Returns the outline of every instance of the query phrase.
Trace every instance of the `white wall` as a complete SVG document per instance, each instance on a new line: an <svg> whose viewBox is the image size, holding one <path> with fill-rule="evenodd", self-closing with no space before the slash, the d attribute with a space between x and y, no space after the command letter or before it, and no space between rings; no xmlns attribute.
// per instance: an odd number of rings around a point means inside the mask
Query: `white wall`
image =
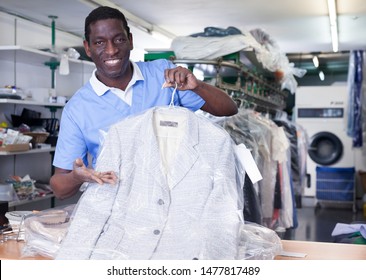
<svg viewBox="0 0 366 280"><path fill-rule="evenodd" d="M2 36L0 36L0 45L19 45L37 48L51 47L52 43L52 32L51 28L46 26L40 25L24 19L15 16L0 12L0 32ZM75 35L56 30L55 43L56 47L60 47L77 46L82 45L82 38L75 36Z"/></svg>
<svg viewBox="0 0 366 280"><path fill-rule="evenodd" d="M45 26L34 23L15 16L0 12L0 45L5 46L12 46L14 45L39 49L51 49L52 45L51 36L52 38L52 31L50 27ZM0 70L0 87L7 85L15 85L27 92L31 89L38 88L51 88L51 71L48 66L40 64L34 65L35 64L24 63L21 59L14 57L7 57L1 61ZM58 68L55 72L55 87L58 95L67 96L72 96L76 90L84 84L89 78L94 67L89 66L84 69L84 74L81 74L80 68L76 70L74 66L70 64L70 74L66 76L59 75ZM82 38L76 36L62 31L56 30L56 41L55 39L56 50L61 54L64 48L82 45Z"/></svg>
<svg viewBox="0 0 366 280"><path fill-rule="evenodd" d="M14 85L22 89L24 93L33 95L34 99L38 100L47 97L48 90L51 88L51 69L43 63L49 60L45 56L45 61L40 60L35 63L24 62L24 57L18 57L19 52L8 52L0 51L0 88L9 85ZM36 49L46 49L50 50L52 46L52 31L50 27L41 25L0 11L0 46L17 46L28 47ZM23 177L28 174L38 182L47 183L52 171L52 154L47 152L46 153L28 154L20 155L0 156L0 182L4 182L8 178L13 175L17 175ZM79 88L89 79L95 65L86 64L70 63L70 74L66 76L60 75L58 70L55 71L55 86L57 95L71 97L75 92ZM41 112L43 118L47 118L51 117L51 113L48 109L41 106L32 106L28 105L24 106L8 104L0 104L0 121L9 121L12 114L20 115L23 108L29 109ZM55 36L55 48L57 52L61 53L65 48L78 46L82 46L82 38L56 29ZM138 39L140 31L133 27L131 27L134 37L134 49L131 53L131 60L136 61L140 61L144 60L144 50L142 45L147 41ZM46 206L29 204L17 208L24 210L31 210L51 207L47 201ZM57 110L56 115L56 119L61 117L61 110ZM56 198L56 207L59 201Z"/></svg>
<svg viewBox="0 0 366 280"><path fill-rule="evenodd" d="M0 11L0 45L7 46L16 45L40 49L50 49L52 46L52 31L50 27L41 25ZM37 69L29 70L27 65L20 65L17 70L20 73L16 75L17 79L15 82L14 73L14 67L10 61L6 64L0 65L0 86L17 84L18 87L25 88L39 88L51 86L51 73L49 68L41 66ZM83 83L89 79L92 68L90 71L86 71L83 77L76 75L60 76L56 70L56 86L57 90L60 95L71 96ZM60 54L64 48L82 46L82 38L66 32L60 31L56 29L55 34L55 48ZM136 61L143 61L145 52L143 44L145 40L139 40L141 31L131 26L131 30L134 36L134 48L131 53L131 60ZM39 73L35 79L30 75L24 75L27 71L31 71Z"/></svg>
<svg viewBox="0 0 366 280"><path fill-rule="evenodd" d="M41 25L0 11L0 45L18 45L32 47L39 49L46 48L50 48L52 45L52 31L50 27ZM131 60L136 61L143 61L144 57L146 44L154 46L159 44L160 48L170 48L170 43L165 42L163 43L153 38L149 38L149 42L146 42L146 35L140 30L133 26L129 26L133 34L134 42L134 48L131 53ZM55 42L56 49L61 49L65 47L82 46L82 38L75 35L57 30L57 23L56 21Z"/></svg>
<svg viewBox="0 0 366 280"><path fill-rule="evenodd" d="M9 85L15 85L23 90L24 94L32 91L32 95L40 95L47 94L49 88L51 88L51 69L42 62L43 56L37 63L29 62L24 62L24 57L18 56L18 52L8 52L0 51L0 88ZM1 12L0 13L0 46L18 46L36 48L46 48L50 49L52 44L51 38L52 34L51 28L41 25ZM1 182L13 175L17 175L23 177L28 174L35 180L39 182L47 183L52 171L52 155L47 152L43 153L5 156L0 156L0 180ZM66 76L61 76L56 69L55 82L57 95L70 96L89 79L91 73L94 68L93 66L83 65L74 63L70 65L70 74ZM11 118L11 114L20 115L23 108L34 110L40 112L42 118L50 118L51 114L50 109L40 106L4 104L0 104L0 121L9 121ZM56 30L56 50L61 50L65 47L76 46L82 45L82 39L74 35ZM61 118L61 110L56 110L56 117ZM46 56L44 62L49 60ZM29 56L33 56L30 52Z"/></svg>

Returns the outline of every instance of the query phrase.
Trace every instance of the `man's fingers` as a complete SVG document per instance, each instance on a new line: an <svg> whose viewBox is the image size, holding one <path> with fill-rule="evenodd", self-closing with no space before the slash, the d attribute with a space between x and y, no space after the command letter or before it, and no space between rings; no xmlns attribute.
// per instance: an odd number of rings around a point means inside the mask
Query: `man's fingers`
<svg viewBox="0 0 366 280"><path fill-rule="evenodd" d="M94 172L92 175L92 179L98 183L101 184L105 183L114 184L117 182L117 177L114 172L98 172L94 171Z"/></svg>
<svg viewBox="0 0 366 280"><path fill-rule="evenodd" d="M103 180L98 176L94 174L91 174L91 180L97 182L99 184L103 184Z"/></svg>

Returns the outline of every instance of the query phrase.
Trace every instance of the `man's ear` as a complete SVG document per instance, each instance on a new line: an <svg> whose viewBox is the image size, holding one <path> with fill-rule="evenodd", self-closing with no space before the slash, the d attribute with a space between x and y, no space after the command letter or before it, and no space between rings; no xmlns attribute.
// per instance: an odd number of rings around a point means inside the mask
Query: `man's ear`
<svg viewBox="0 0 366 280"><path fill-rule="evenodd" d="M130 46L130 50L133 50L133 36L131 32L129 35Z"/></svg>
<svg viewBox="0 0 366 280"><path fill-rule="evenodd" d="M83 42L83 43L85 51L88 57L91 57L91 54L89 44L85 39Z"/></svg>

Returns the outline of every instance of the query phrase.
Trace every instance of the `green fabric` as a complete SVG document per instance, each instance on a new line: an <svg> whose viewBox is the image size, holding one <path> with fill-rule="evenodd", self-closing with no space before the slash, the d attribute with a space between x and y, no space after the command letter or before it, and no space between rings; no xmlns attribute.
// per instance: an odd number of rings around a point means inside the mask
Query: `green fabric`
<svg viewBox="0 0 366 280"><path fill-rule="evenodd" d="M363 237L360 232L356 232L352 234L349 237L349 239L352 239L352 244L359 244L366 245L366 239L364 238Z"/></svg>

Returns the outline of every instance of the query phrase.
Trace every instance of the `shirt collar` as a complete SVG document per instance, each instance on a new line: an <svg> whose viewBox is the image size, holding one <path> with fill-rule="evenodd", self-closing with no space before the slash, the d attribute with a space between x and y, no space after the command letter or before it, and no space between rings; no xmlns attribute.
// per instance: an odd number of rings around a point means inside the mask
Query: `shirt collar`
<svg viewBox="0 0 366 280"><path fill-rule="evenodd" d="M96 68L92 73L92 74L89 81L93 89L98 96L101 96L109 90L112 88L108 86L107 86L96 78ZM138 66L135 62L131 61L131 62L133 66L133 75L129 83L126 88L126 91L132 86L139 80L144 80L144 78Z"/></svg>

